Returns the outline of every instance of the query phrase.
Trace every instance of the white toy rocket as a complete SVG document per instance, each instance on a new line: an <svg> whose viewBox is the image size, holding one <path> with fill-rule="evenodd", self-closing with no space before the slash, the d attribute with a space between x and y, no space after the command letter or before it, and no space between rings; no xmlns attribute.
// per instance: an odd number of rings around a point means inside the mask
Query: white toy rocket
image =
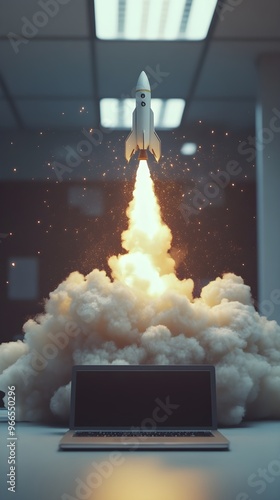
<svg viewBox="0 0 280 500"><path fill-rule="evenodd" d="M125 156L128 162L136 151L139 150L139 155L138 159L148 159L147 152L148 148L158 162L161 155L161 142L154 129L154 115L151 106L151 90L148 78L145 72L142 70L137 82L135 95L136 99L136 107L133 113L132 129L125 142Z"/></svg>

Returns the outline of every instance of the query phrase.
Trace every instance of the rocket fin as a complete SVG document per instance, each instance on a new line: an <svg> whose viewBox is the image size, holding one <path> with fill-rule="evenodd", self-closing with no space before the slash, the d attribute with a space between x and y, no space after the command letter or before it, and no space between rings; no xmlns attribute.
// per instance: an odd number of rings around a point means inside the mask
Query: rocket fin
<svg viewBox="0 0 280 500"><path fill-rule="evenodd" d="M161 154L161 142L157 134L154 129L154 115L152 110L150 110L150 135L149 148L150 150L154 156L157 162L159 161Z"/></svg>
<svg viewBox="0 0 280 500"><path fill-rule="evenodd" d="M130 160L137 148L137 142L135 126L136 126L136 119L135 115L136 111L134 110L133 114L133 118L132 129L127 138L125 142L125 157L128 162L130 161Z"/></svg>
<svg viewBox="0 0 280 500"><path fill-rule="evenodd" d="M149 148L152 153L154 156L157 162L159 161L161 154L161 142L156 132L154 131L151 135L150 143Z"/></svg>

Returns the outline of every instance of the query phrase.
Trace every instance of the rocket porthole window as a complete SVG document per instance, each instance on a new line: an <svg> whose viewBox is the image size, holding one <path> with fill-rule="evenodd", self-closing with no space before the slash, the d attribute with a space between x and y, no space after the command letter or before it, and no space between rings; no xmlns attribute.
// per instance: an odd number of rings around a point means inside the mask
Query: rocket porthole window
<svg viewBox="0 0 280 500"><path fill-rule="evenodd" d="M143 92L141 95L141 98L145 98L145 94Z"/></svg>
<svg viewBox="0 0 280 500"><path fill-rule="evenodd" d="M142 105L144 107L146 104L143 100L141 103L141 107Z"/></svg>

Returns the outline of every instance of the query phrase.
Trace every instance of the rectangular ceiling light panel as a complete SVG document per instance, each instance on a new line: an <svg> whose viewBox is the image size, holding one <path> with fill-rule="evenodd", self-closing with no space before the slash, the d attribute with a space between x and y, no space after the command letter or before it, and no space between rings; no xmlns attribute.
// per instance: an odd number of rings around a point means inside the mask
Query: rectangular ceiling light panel
<svg viewBox="0 0 280 500"><path fill-rule="evenodd" d="M201 40L206 38L212 19L217 2L217 0L107 0L95 0L95 9L96 31L97 37L101 39L128 40Z"/></svg>
<svg viewBox="0 0 280 500"><path fill-rule="evenodd" d="M131 129L132 123L132 114L135 108L135 99L131 98L123 99L105 98L100 101L101 126L105 127L119 129ZM180 125L185 105L185 101L182 99L168 99L164 100L160 99L152 99L152 109L154 112L154 119L155 129L174 129Z"/></svg>

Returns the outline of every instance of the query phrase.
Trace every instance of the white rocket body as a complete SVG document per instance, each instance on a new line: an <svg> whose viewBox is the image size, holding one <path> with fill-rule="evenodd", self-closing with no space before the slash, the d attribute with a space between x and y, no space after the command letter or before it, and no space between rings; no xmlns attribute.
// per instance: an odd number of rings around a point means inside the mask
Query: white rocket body
<svg viewBox="0 0 280 500"><path fill-rule="evenodd" d="M136 107L132 116L132 129L126 140L125 147L125 156L128 162L129 161L137 149L139 152L139 159L147 159L147 150L149 149L157 161L159 161L161 154L161 142L154 129L154 115L151 109L151 90L148 78L145 72L142 70L137 82L135 95L136 99Z"/></svg>

